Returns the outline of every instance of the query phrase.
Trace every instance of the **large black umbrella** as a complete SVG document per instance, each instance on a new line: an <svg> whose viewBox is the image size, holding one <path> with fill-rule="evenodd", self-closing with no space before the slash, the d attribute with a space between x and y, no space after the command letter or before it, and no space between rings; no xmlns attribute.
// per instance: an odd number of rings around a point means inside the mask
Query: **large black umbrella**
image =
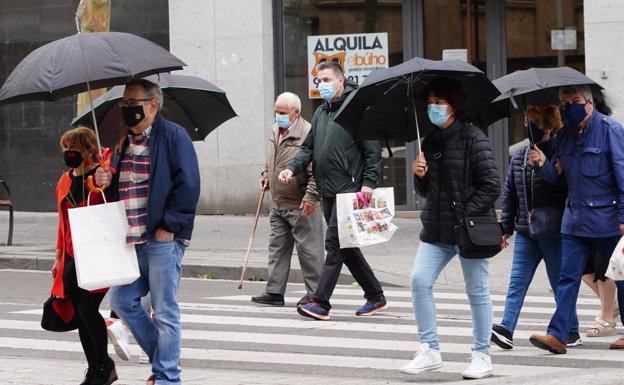
<svg viewBox="0 0 624 385"><path fill-rule="evenodd" d="M148 40L128 33L114 32L79 33L54 41L36 49L24 58L10 74L0 90L0 104L36 100L53 100L97 88L110 87L125 83L132 78L181 69L186 64L163 48ZM97 125L95 127L99 154L101 148Z"/></svg>
<svg viewBox="0 0 624 385"><path fill-rule="evenodd" d="M487 126L501 119L524 112L527 105L538 103L546 103L559 104L558 90L560 86L587 85L591 87L593 91L600 91L602 87L585 75L569 67L557 67L555 68L532 68L525 70L519 70L495 80L494 84L502 94L479 112L478 119L482 126Z"/></svg>
<svg viewBox="0 0 624 385"><path fill-rule="evenodd" d="M464 93L468 96L468 110L473 111L486 104L499 95L498 90L478 68L461 61L440 61L418 58L414 58L396 66L371 72L361 86L347 98L334 120L347 129L351 130L357 140L377 140L410 142L424 136L435 127L427 118L425 96L421 95L423 89L432 79L442 76L454 78L461 82Z"/></svg>
<svg viewBox="0 0 624 385"><path fill-rule="evenodd" d="M237 115L231 106L224 91L207 81L199 77L168 74L153 75L147 79L159 85L163 91L164 100L163 107L163 115L186 128L193 141L202 140L212 131L224 122ZM100 130L101 140L104 146L112 146L118 139L122 121L121 110L117 103L122 98L124 90L124 86L116 86L93 102L95 114ZM74 119L71 124L75 126L80 124L93 127L91 111L89 110Z"/></svg>

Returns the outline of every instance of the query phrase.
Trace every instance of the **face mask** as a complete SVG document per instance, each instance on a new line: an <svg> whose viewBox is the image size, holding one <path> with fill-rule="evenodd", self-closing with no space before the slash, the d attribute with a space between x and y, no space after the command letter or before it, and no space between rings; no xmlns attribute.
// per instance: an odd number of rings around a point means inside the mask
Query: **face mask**
<svg viewBox="0 0 624 385"><path fill-rule="evenodd" d="M529 122L527 126L526 125L527 130L527 134L529 139L533 144L541 142L545 134L545 132L540 128L535 123Z"/></svg>
<svg viewBox="0 0 624 385"><path fill-rule="evenodd" d="M81 153L78 151L72 150L68 150L63 152L63 158L64 162L68 167L72 168L76 168L80 166L82 164L83 160Z"/></svg>
<svg viewBox="0 0 624 385"><path fill-rule="evenodd" d="M332 100L335 96L336 95L336 91L333 85L334 84L329 82L327 83L320 83L318 88L319 90L320 95L323 99L328 101Z"/></svg>
<svg viewBox="0 0 624 385"><path fill-rule="evenodd" d="M447 112L447 105L435 104L429 104L427 108L427 113L430 120L434 125L439 126L443 124L448 120L449 116Z"/></svg>
<svg viewBox="0 0 624 385"><path fill-rule="evenodd" d="M122 107L122 116L124 121L129 127L133 127L139 124L145 117L144 110L142 104L137 106L130 106Z"/></svg>
<svg viewBox="0 0 624 385"><path fill-rule="evenodd" d="M575 104L570 104L563 110L563 114L565 122L569 125L574 126L572 127L577 127L586 116L585 104L579 104L573 103Z"/></svg>
<svg viewBox="0 0 624 385"><path fill-rule="evenodd" d="M280 128L288 128L290 125L289 115L283 115L275 113L275 120L277 124Z"/></svg>

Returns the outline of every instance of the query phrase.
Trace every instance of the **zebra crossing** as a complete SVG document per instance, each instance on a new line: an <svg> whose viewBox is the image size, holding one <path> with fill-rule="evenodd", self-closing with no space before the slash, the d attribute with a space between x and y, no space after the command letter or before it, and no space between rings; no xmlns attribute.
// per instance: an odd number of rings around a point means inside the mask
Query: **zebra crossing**
<svg viewBox="0 0 624 385"><path fill-rule="evenodd" d="M402 382L413 381L413 377L399 373L398 369L411 359L418 346L417 330L413 318L410 292L406 289L390 289L385 292L390 308L372 317L355 317L354 310L363 303L361 290L350 286L338 286L334 294L330 321L316 321L300 317L293 306L304 293L296 284L294 289L286 293L286 307L271 307L252 304L249 295L231 291L214 296L200 296L192 302L181 301L183 332L182 367L205 368L319 374L336 377L360 378L371 383L382 381ZM569 349L565 356L554 356L533 347L527 342L530 334L544 331L554 307L553 298L546 294L528 296L514 338L516 346L511 352L492 346L492 359L496 379L557 375L563 372L567 376L584 368L623 368L624 352L607 350L608 344L617 337L584 338L584 346ZM0 350L7 355L27 355L31 357L48 357L53 354L82 359L82 351L76 335L69 333L51 333L40 329L41 308L19 308L7 306L0 314ZM472 340L470 309L464 294L460 292L436 291L442 357L445 363L441 369L419 375L424 380L458 381L468 362ZM578 312L582 326L587 326L598 313L600 303L592 297L579 298ZM500 320L504 304L504 293L493 294L495 323ZM134 356L138 357L139 347L135 344L130 347Z"/></svg>

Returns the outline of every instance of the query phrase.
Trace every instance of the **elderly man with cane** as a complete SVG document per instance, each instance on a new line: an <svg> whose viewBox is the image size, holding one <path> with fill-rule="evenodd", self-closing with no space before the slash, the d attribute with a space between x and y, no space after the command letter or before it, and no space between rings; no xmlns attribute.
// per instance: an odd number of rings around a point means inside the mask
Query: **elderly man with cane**
<svg viewBox="0 0 624 385"><path fill-rule="evenodd" d="M300 116L301 102L296 94L285 92L277 97L275 104L275 122L272 127L267 152L267 161L260 182L261 191L271 191L270 227L268 277L265 293L251 298L252 302L269 305L284 306L284 294L289 276L293 245L296 247L307 294L297 304L307 303L309 295L313 294L317 286L324 257L323 250L322 223L320 213L317 209L319 202L311 164L308 165L308 170L286 184L279 183L278 176L293 158L310 132L310 123Z"/></svg>

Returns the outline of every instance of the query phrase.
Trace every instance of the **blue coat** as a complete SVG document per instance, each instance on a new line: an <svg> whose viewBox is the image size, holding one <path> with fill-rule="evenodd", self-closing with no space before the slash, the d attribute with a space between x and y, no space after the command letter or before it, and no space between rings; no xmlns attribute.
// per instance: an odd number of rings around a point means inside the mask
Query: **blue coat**
<svg viewBox="0 0 624 385"><path fill-rule="evenodd" d="M190 241L193 229L195 213L200 191L200 179L197 156L190 137L184 128L158 115L152 126L148 142L150 158L150 172L148 194L148 210L147 231L148 237L152 237L155 230L160 227L174 234L175 238ZM118 195L118 184L119 172L113 180L112 191ZM120 157L117 164L118 169L128 144L127 138L123 145Z"/></svg>
<svg viewBox="0 0 624 385"><path fill-rule="evenodd" d="M568 195L562 223L561 233L580 237L601 238L620 235L619 224L624 224L624 130L620 124L610 117L602 114L594 110L582 134L578 136L576 128L566 126L558 136L559 141L556 151L556 155L541 168L540 175L550 183L557 184L560 180L553 163L559 157L563 168L563 175L568 188Z"/></svg>

